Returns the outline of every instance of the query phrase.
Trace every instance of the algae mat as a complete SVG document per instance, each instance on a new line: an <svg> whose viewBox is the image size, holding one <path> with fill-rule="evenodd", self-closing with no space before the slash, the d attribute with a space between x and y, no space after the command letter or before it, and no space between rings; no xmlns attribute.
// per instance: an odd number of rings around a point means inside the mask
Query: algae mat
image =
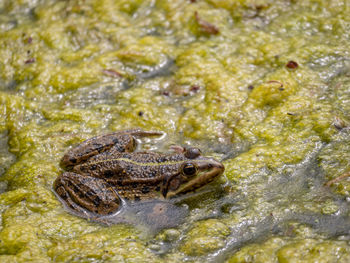
<svg viewBox="0 0 350 263"><path fill-rule="evenodd" d="M304 262L350 262L350 179L349 115L350 111L350 0L344 0L235 0L150 1L76 0L67 1L33 0L5 0L0 2L0 212L0 262ZM226 174L205 191L182 201L190 213L178 227L152 233L136 225L118 224L108 227L68 214L52 192L52 182L62 172L58 161L70 147L94 135L134 127L163 131L167 136L158 140L145 141L143 147L148 150L167 151L171 144L199 146L204 153L224 161Z"/></svg>

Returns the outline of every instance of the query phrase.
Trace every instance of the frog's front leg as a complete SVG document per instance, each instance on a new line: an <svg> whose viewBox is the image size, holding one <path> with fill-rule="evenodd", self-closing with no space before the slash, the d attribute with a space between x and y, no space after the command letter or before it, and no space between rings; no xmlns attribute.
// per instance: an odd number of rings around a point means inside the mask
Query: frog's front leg
<svg viewBox="0 0 350 263"><path fill-rule="evenodd" d="M83 142L74 148L68 151L63 157L61 161L61 166L67 169L70 169L74 166L79 164L85 161L91 157L99 154L108 151L112 153L119 152L132 152L136 147L136 138L139 137L161 135L162 133L157 132L153 132L143 131L139 129L130 130L97 136L89 139Z"/></svg>
<svg viewBox="0 0 350 263"><path fill-rule="evenodd" d="M91 217L101 215L107 215L116 212L120 206L121 200L115 191L108 183L101 179L70 172L65 172L56 179L54 183L54 189L57 195L61 198L62 202L68 206L73 212L85 217Z"/></svg>

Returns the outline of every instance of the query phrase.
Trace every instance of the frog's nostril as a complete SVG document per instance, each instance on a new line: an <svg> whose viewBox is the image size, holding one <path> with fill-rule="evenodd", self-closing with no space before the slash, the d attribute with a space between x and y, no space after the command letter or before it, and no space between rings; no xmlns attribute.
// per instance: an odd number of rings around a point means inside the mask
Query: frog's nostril
<svg viewBox="0 0 350 263"><path fill-rule="evenodd" d="M219 162L215 161L215 165L213 165L216 169L217 170L218 170L222 173L225 169L223 164Z"/></svg>

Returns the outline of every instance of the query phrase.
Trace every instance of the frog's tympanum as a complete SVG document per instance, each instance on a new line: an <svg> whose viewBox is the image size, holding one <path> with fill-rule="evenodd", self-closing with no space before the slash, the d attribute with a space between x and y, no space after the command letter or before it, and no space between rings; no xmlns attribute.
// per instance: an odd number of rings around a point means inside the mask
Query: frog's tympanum
<svg viewBox="0 0 350 263"><path fill-rule="evenodd" d="M199 148L190 148L174 147L174 153L166 154L151 152L134 152L137 138L148 136L162 135L158 132L150 132L139 130L131 130L94 137L85 141L65 154L60 165L67 170L54 181L54 190L64 203L79 215L107 215L116 212L121 204L121 199L134 201L161 198L169 198L193 191L209 183L223 173L225 167L214 159L202 156Z"/></svg>

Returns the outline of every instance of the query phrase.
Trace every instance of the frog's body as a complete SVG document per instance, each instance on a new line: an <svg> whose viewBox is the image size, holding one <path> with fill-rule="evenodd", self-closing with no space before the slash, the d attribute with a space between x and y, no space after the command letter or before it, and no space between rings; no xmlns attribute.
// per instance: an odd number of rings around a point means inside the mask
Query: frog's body
<svg viewBox="0 0 350 263"><path fill-rule="evenodd" d="M92 213L98 215L105 215L118 211L122 198L133 201L158 198L167 198L192 191L212 181L224 171L223 165L214 159L202 156L197 148L184 149L177 146L177 152L170 154L165 154L150 152L133 152L136 145L136 137L159 135L159 133L136 130L120 132L100 136L89 139L70 151L63 157L61 165L70 171L64 173L57 178L54 184L54 189L64 202L77 213L81 214Z"/></svg>

